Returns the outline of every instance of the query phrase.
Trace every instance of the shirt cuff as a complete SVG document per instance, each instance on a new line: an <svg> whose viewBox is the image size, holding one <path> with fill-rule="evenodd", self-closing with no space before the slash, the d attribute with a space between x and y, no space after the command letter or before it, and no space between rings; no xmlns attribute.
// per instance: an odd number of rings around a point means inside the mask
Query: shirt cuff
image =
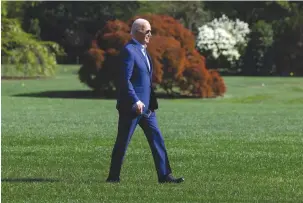
<svg viewBox="0 0 303 203"><path fill-rule="evenodd" d="M134 108L140 103L138 102L142 102L140 100L138 101L134 104L133 104L132 108Z"/></svg>

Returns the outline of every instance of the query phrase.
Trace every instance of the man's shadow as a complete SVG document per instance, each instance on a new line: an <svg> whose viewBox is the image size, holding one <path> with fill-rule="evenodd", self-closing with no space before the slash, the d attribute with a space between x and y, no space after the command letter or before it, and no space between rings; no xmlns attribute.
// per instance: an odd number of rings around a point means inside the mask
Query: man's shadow
<svg viewBox="0 0 303 203"><path fill-rule="evenodd" d="M54 91L48 91L38 92L19 94L13 95L11 96L20 97L31 97L46 98L77 99L116 99L117 97L117 92L114 91L110 92L102 93L89 90L56 90ZM172 99L177 99L196 98L198 97L181 95L179 94L169 95L165 93L156 93L157 98Z"/></svg>
<svg viewBox="0 0 303 203"><path fill-rule="evenodd" d="M105 177L104 180L92 179L83 179L73 180L63 179L63 180L52 178L32 178L26 177L28 178L3 178L1 179L1 183L51 183L60 182L75 183L75 182L88 184L93 183L101 183L105 182Z"/></svg>
<svg viewBox="0 0 303 203"><path fill-rule="evenodd" d="M56 179L42 178L5 178L1 179L1 182L11 182L9 183L24 182L30 183L39 182L57 182L60 180Z"/></svg>
<svg viewBox="0 0 303 203"><path fill-rule="evenodd" d="M12 96L19 97L29 97L48 98L54 98L73 99L116 99L114 91L113 93L102 94L97 92L96 92L88 90L57 90L53 91L48 91L38 92L19 94L14 95Z"/></svg>

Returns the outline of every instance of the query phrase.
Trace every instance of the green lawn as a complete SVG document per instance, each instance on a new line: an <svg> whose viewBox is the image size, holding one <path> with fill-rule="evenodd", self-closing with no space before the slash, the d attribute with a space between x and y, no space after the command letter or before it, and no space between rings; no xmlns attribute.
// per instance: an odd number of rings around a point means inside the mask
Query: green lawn
<svg viewBox="0 0 303 203"><path fill-rule="evenodd" d="M56 78L39 80L10 80L2 81L1 137L2 169L2 202L126 202L275 202L303 202L303 78L224 77L228 90L224 98L210 99L159 99L160 108L157 112L159 124L164 136L173 172L177 176L185 176L185 183L178 185L158 184L152 157L148 144L141 129L137 128L128 149L122 171L120 184L111 184L105 183L110 161L110 157L117 130L117 113L114 100L70 97L65 99L62 95L72 91L84 91L89 88L79 82L76 73L77 67L61 67L61 72ZM48 91L61 92L52 98L46 97Z"/></svg>

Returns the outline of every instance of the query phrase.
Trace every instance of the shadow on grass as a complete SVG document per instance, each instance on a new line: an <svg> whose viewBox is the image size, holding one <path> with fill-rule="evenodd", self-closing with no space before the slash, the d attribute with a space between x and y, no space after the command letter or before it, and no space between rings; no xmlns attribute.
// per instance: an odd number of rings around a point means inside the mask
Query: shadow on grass
<svg viewBox="0 0 303 203"><path fill-rule="evenodd" d="M117 92L112 92L104 94L97 92L86 90L72 91L74 90L63 90L61 91L48 91L32 93L18 94L12 96L19 97L28 97L49 98L57 98L76 99L116 99ZM186 99L197 98L197 97L181 95L169 95L165 93L156 93L157 98L174 99Z"/></svg>
<svg viewBox="0 0 303 203"><path fill-rule="evenodd" d="M96 183L106 183L104 178L104 180L89 179L69 180L49 179L51 178L4 178L0 180L3 184L4 182L9 183L49 183L58 182L75 183L89 184Z"/></svg>
<svg viewBox="0 0 303 203"><path fill-rule="evenodd" d="M0 180L2 181L0 182L12 182L10 183L17 182L25 182L29 183L34 182L57 182L60 180L56 179L40 178L5 178Z"/></svg>
<svg viewBox="0 0 303 203"><path fill-rule="evenodd" d="M48 98L57 98L76 99L115 99L115 95L101 95L100 93L92 92L94 91L82 90L77 91L69 90L64 90L60 91L51 91L37 92L31 93L17 94L12 96L21 97L29 97Z"/></svg>

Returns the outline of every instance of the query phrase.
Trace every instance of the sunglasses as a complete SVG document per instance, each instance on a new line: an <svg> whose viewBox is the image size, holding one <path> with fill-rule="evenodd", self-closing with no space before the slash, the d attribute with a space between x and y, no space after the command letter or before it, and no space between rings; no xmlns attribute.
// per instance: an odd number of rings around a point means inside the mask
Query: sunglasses
<svg viewBox="0 0 303 203"><path fill-rule="evenodd" d="M151 30L147 30L145 33L147 36L147 34L151 34Z"/></svg>
<svg viewBox="0 0 303 203"><path fill-rule="evenodd" d="M146 35L151 34L151 30L148 30L144 32L138 31Z"/></svg>

